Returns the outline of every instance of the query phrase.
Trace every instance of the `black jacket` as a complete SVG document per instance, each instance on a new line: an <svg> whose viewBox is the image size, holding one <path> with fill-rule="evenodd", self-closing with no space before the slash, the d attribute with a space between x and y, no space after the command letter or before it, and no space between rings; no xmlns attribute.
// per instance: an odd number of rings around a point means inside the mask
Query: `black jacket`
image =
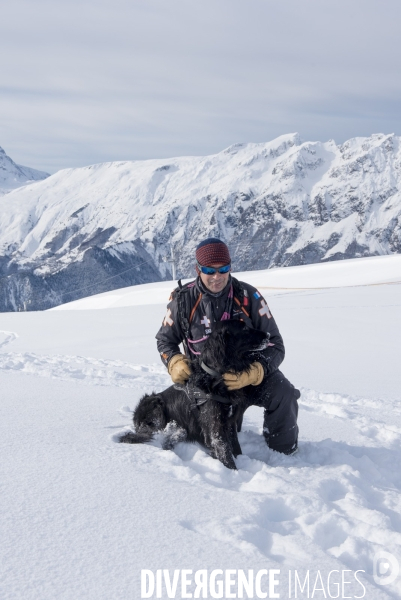
<svg viewBox="0 0 401 600"><path fill-rule="evenodd" d="M204 287L199 277L194 281L174 290L171 295L166 314L161 327L156 336L157 342L157 347L163 362L166 366L171 358L180 352L179 344L183 343L185 354L192 360L196 360L204 342L213 329L213 324L221 319L228 306L230 318L243 320L248 326L269 333L271 346L260 352L255 359L261 362L267 375L277 370L284 358L285 351L282 338L265 300L255 288L247 283L241 282L230 276L227 286L220 294L213 294ZM232 283L235 297L230 301L229 294Z"/></svg>

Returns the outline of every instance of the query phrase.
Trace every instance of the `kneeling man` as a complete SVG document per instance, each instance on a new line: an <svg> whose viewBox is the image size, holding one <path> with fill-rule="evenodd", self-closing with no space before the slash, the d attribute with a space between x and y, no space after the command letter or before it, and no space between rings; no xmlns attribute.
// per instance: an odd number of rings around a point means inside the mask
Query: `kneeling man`
<svg viewBox="0 0 401 600"><path fill-rule="evenodd" d="M251 403L264 407L264 436L269 447L285 454L292 454L297 451L298 433L297 419L299 391L287 380L278 368L283 360L285 354L283 341L274 319L264 298L254 287L231 276L231 260L227 244L216 238L208 238L197 245L195 266L198 276L196 280L178 288L172 293L163 323L156 336L158 349L163 360L174 383L185 384L191 373L191 362L197 360L203 344L212 330L216 322L229 319L238 319L244 321L248 326L265 332L270 335L268 347L258 352L249 372L227 373L222 376L229 391L251 386L249 396L255 400ZM185 354L180 353L179 346L182 342Z"/></svg>

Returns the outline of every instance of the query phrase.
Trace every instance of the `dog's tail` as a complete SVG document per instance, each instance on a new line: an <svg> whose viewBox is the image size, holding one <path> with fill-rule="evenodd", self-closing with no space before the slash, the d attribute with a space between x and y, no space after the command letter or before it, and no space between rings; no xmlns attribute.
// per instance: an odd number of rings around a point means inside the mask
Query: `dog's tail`
<svg viewBox="0 0 401 600"><path fill-rule="evenodd" d="M119 443L139 444L143 444L148 442L153 439L153 432L143 432L135 433L131 431L125 434L118 439Z"/></svg>

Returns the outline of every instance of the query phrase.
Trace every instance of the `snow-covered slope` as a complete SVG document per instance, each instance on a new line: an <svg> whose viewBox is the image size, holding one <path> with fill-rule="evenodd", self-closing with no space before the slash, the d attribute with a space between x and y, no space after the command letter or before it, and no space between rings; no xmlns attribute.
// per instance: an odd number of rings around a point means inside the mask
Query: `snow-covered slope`
<svg viewBox="0 0 401 600"><path fill-rule="evenodd" d="M49 174L31 168L18 165L6 154L4 150L0 146L0 197L14 189L19 188L33 181L39 181L49 177Z"/></svg>
<svg viewBox="0 0 401 600"><path fill-rule="evenodd" d="M169 386L169 378L157 355L154 336L165 313L165 296L160 295L160 304L151 304L160 293L160 283L141 287L148 294L124 307L102 310L71 310L3 314L0 327L1 448L0 597L5 600L100 600L141 599L141 569L168 569L172 579L175 568L193 570L186 576L193 581L196 570L247 570L277 569L279 598L365 598L369 600L398 600L401 578L395 567L401 563L401 477L401 434L399 346L401 335L401 289L398 256L244 273L243 278L262 288L286 342L285 375L301 389L299 454L287 458L267 449L262 435L263 411L255 407L247 411L240 440L244 454L237 459L238 472L229 471L197 445L179 444L173 452L161 450L161 435L151 445L133 446L116 444L116 437L131 426L131 413L142 394ZM235 585L227 592L224 574L216 577L226 591L220 598L229 598L238 591ZM263 575L261 588L269 598L268 577ZM183 598L180 584L174 598ZM168 598L164 582L161 598ZM207 598L220 597L209 590ZM237 572L227 575L236 582Z"/></svg>
<svg viewBox="0 0 401 600"><path fill-rule="evenodd" d="M293 267L235 273L232 274L240 280L244 280L262 290L267 294L278 291L282 294L291 293L295 290L313 290L329 288L365 286L381 284L401 283L401 255L391 255L347 260ZM89 310L140 305L167 304L170 293L177 284L174 280L156 283L139 285L118 289L64 304L51 310Z"/></svg>
<svg viewBox="0 0 401 600"><path fill-rule="evenodd" d="M133 284L163 279L169 277L170 265L163 261L172 246L177 257L179 276L191 276L194 247L199 240L210 235L220 236L230 244L236 270L294 265L339 259L401 252L401 160L400 139L393 135L374 135L369 138L355 138L338 147L334 142L301 142L297 134L283 136L269 143L237 144L214 156L109 163L61 171L44 181L13 192L0 202L0 268L5 279L0 280L0 310L12 310L45 308L94 293Z"/></svg>

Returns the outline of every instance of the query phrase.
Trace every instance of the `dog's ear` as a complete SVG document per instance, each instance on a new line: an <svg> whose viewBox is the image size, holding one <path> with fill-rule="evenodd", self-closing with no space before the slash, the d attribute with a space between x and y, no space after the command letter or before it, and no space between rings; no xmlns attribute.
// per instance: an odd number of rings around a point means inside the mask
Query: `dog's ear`
<svg viewBox="0 0 401 600"><path fill-rule="evenodd" d="M157 404L164 408L165 404L165 401L161 395L157 395L156 398Z"/></svg>
<svg viewBox="0 0 401 600"><path fill-rule="evenodd" d="M218 331L216 337L214 341L213 346L210 350L211 350L211 358L213 364L223 364L226 358L227 344L230 338L228 328L223 328Z"/></svg>
<svg viewBox="0 0 401 600"><path fill-rule="evenodd" d="M219 342L222 346L223 345L228 341L231 336L230 331L227 329L221 329L223 330L219 331L218 338L218 344Z"/></svg>

